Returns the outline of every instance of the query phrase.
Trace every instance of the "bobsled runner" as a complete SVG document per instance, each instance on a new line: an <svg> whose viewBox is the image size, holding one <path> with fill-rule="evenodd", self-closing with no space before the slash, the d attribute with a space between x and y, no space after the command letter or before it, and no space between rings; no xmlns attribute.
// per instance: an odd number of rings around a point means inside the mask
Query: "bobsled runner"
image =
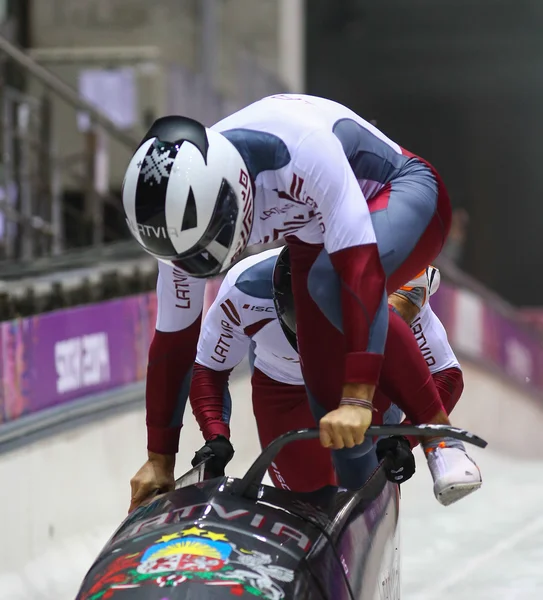
<svg viewBox="0 0 543 600"><path fill-rule="evenodd" d="M362 488L356 491L330 486L311 493L299 493L262 485L262 478L281 448L292 441L317 437L319 430L300 430L283 434L262 452L241 480L226 476L204 481L204 462L176 481L176 490L159 497L131 513L112 536L85 577L76 600L211 600L240 598L270 600L400 600L399 487L387 480L382 463ZM399 426L370 426L367 435L435 435L441 426ZM446 427L446 434L484 448L486 442L464 430Z"/></svg>

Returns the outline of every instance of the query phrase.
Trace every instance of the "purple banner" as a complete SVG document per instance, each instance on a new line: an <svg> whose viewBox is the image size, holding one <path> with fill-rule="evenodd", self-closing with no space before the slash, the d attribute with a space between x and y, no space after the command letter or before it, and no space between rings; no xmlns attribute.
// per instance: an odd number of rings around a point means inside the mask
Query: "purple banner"
<svg viewBox="0 0 543 600"><path fill-rule="evenodd" d="M0 399L0 422L10 421L24 415L62 404L87 395L111 389L141 380L145 377L148 349L156 320L156 299L154 294L144 294L94 305L65 310L0 324L0 364L1 374Z"/></svg>
<svg viewBox="0 0 543 600"><path fill-rule="evenodd" d="M8 322L0 323L0 423L96 393L143 380L146 372L148 351L156 320L156 297L153 292L94 305L80 307ZM543 393L543 338L535 328L530 329L514 313L504 314L503 310L470 291L442 282L440 289L431 302L433 308L445 325L452 345L462 358L471 358L484 362L508 376L518 384ZM219 279L206 287L205 309L213 301L220 283Z"/></svg>
<svg viewBox="0 0 543 600"><path fill-rule="evenodd" d="M495 368L521 386L526 386L539 393L543 392L543 338L538 328L527 326L526 322L512 309L508 311L466 289L458 288L446 283L442 283L438 292L432 297L431 304L433 309L442 321L447 331L451 344L462 356L475 359Z"/></svg>

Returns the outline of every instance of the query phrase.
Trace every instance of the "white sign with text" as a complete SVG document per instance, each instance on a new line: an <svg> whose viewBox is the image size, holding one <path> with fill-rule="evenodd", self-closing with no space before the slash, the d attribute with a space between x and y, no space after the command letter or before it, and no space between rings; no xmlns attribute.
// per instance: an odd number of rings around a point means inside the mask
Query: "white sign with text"
<svg viewBox="0 0 543 600"><path fill-rule="evenodd" d="M110 380L110 366L108 336L104 331L60 341L55 344L55 363L57 375L57 393L66 393L105 383Z"/></svg>

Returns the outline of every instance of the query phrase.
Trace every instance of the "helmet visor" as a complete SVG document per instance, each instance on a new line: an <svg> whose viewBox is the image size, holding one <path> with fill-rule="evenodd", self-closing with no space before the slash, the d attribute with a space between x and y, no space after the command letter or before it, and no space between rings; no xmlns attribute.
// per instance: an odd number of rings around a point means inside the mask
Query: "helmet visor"
<svg viewBox="0 0 543 600"><path fill-rule="evenodd" d="M207 278L219 274L233 245L238 211L236 194L228 182L223 180L216 204L215 209L208 227L199 242L188 251L169 260L177 267L194 277Z"/></svg>

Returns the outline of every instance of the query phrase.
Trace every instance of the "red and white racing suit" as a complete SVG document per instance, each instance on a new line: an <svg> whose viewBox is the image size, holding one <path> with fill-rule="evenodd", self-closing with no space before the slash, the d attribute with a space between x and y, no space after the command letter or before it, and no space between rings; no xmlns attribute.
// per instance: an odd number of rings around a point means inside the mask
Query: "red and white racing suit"
<svg viewBox="0 0 543 600"><path fill-rule="evenodd" d="M249 353L252 357L252 402L261 445L266 446L278 436L292 429L316 427L316 423L310 408L297 354L285 338L275 312L271 286L273 266L280 250L274 249L243 260L230 270L222 284L217 297L206 315L200 336L190 395L193 411L206 440L210 440L219 435L230 438L229 424L231 408L228 380L231 371ZM463 382L459 364L450 346L443 326L427 303L410 326L438 387L443 404L450 412L462 394ZM331 453L316 440L295 442L281 451L270 470L270 475L276 486L299 491L310 491L336 482ZM374 401L376 407L373 423L400 422L400 410L390 402L395 393L385 385L379 386ZM413 447L419 442L415 439L410 440Z"/></svg>
<svg viewBox="0 0 543 600"><path fill-rule="evenodd" d="M377 384L382 372L402 394L406 414L416 422L430 421L444 406L408 326L395 313L389 313L386 296L428 266L441 250L450 227L451 211L446 190L434 167L405 150L348 108L326 99L300 95L282 95L266 98L237 112L214 126L240 151L254 186L254 215L247 215L248 245L285 239L290 247L295 304L304 308L297 317L298 341L311 408L316 419L339 406L344 383ZM176 454L199 333L205 282L160 263L157 289L158 309L156 333L150 348L146 395L148 450L164 454ZM355 450L345 449L334 452L335 466L343 485L357 488L360 484ZM384 358L385 340L389 364Z"/></svg>

